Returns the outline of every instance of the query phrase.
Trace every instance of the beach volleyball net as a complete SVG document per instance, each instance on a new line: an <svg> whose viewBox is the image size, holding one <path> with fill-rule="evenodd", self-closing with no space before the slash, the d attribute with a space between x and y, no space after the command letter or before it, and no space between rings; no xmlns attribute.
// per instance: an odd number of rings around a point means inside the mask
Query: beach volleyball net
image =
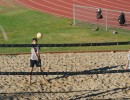
<svg viewBox="0 0 130 100"><path fill-rule="evenodd" d="M99 52L104 51L124 51L129 50L130 45L130 41L114 42L93 42L92 40L92 43L88 42L80 43L73 43L59 44L61 43L57 44L38 44L38 45L40 48L41 53L52 52L57 52L61 53L68 52L96 52L101 51ZM31 47L35 46L36 45L28 44L0 44L0 54L30 54L30 51ZM114 39L116 38L115 36Z"/></svg>
<svg viewBox="0 0 130 100"><path fill-rule="evenodd" d="M130 12L125 12L124 10L123 14L124 12L126 19L126 25L122 25L121 27L118 21L118 19L120 15L122 12L122 11L115 10L105 9L101 8L102 12L102 14L103 18L99 19L97 19L96 14L96 13L99 8L91 7L87 6L75 5L74 3L73 8L73 25L80 25L85 27L85 26L92 29L92 28L97 27L101 28L102 29L107 31L112 30L114 30L120 32L129 32L130 28L129 23L130 25Z"/></svg>
<svg viewBox="0 0 130 100"><path fill-rule="evenodd" d="M56 68L55 71L50 71L38 72L34 72L32 73L25 70L28 65L29 67L29 55L28 55L24 57L24 55L18 56L14 55L6 55L0 56L2 63L1 61L2 65L4 63L7 68L14 68L11 66L17 66L17 64L20 65L20 62L25 68L23 72L22 69L18 69L14 71L3 71L7 69L6 68L2 69L0 73L0 75L63 75L65 78L65 76L82 75L88 75L99 74L116 73L123 73L130 72L130 70L122 70L122 66L125 66L123 65L117 65L117 64L110 67L108 66L101 68L97 68L90 70L81 70L76 67L81 65L79 64L77 64L79 59L77 55L79 54L80 56L80 53L67 53L69 54L63 53L63 55L61 54L59 55L62 55L63 59L61 59L61 57L56 54L54 56L52 55L51 59L57 57L56 59L60 59L57 61L61 61L62 63L61 62L62 68L65 64L65 67L59 70L58 71L58 66L60 66L56 64L56 65L54 64L51 66L53 70L53 66L57 66L57 70ZM84 43L66 44L40 44L36 45L30 44L0 44L0 47L5 48L20 48L18 47L25 48L36 47L38 46L42 48L45 47L61 47L59 48L66 47L74 47L72 48L79 47L87 47L106 46L123 45L130 45L130 41L126 42L114 42L96 43ZM86 57L83 55L86 53L81 53L81 59L85 59ZM51 58L46 59L48 58L44 54L45 58L42 58L43 62L45 59L48 63L47 59L48 60ZM120 67L119 70L109 70L110 69L117 68L115 67ZM92 57L92 53L88 53L88 56ZM70 61L70 63L65 63L65 59L66 60ZM16 60L16 59L19 60L14 63L11 62ZM10 59L7 63L5 60L10 58ZM115 59L115 63L113 59L113 62L111 63L115 64L116 60ZM88 62L92 61L93 60L89 59ZM22 60L18 59L16 58L22 58ZM46 66L48 66L49 67L47 63L46 62ZM97 56L94 53L95 57ZM91 67L90 65L88 68ZM51 56L51 53L50 56L48 56L49 57ZM114 55L113 58L115 58ZM87 62L86 59L85 62ZM117 54L116 56L118 57ZM68 66L69 68L66 67ZM43 63L45 64L45 62ZM103 63L102 61L101 63ZM21 68L20 66L19 68ZM107 68L108 70L106 70ZM11 63L8 63L9 62ZM22 71L19 71L20 70Z"/></svg>
<svg viewBox="0 0 130 100"><path fill-rule="evenodd" d="M118 36L114 35L116 36L114 36L111 38L115 41L113 42L106 41L100 42L96 41L96 39L89 39L90 42L78 43L67 43L61 44L63 43L53 44L38 44L38 45L40 48L41 53L56 52L60 53L71 52L96 52L113 51L125 51L129 50L130 46L130 41L118 41ZM4 55L9 54L30 54L31 47L34 45L30 44L0 44L0 53L1 55L6 54Z"/></svg>

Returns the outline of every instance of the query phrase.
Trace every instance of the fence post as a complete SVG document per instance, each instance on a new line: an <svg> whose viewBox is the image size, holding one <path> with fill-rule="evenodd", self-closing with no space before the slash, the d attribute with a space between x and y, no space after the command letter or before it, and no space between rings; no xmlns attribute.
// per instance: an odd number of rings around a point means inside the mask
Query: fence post
<svg viewBox="0 0 130 100"><path fill-rule="evenodd" d="M73 25L77 24L74 22L76 21L75 16L75 4L73 4Z"/></svg>
<svg viewBox="0 0 130 100"><path fill-rule="evenodd" d="M106 8L106 31L108 31L108 10Z"/></svg>

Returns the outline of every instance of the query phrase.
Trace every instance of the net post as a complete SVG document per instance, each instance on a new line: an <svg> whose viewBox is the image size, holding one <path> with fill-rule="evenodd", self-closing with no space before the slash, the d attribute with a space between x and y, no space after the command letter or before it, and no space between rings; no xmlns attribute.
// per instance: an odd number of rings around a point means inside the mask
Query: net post
<svg viewBox="0 0 130 100"><path fill-rule="evenodd" d="M73 4L73 25L75 25L76 24L75 19L75 4Z"/></svg>
<svg viewBox="0 0 130 100"><path fill-rule="evenodd" d="M108 9L106 9L106 31L108 31Z"/></svg>

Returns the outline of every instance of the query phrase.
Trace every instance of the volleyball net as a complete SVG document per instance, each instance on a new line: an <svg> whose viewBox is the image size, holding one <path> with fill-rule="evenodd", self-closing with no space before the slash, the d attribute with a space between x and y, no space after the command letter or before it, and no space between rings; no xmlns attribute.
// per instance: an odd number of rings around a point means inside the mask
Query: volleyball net
<svg viewBox="0 0 130 100"><path fill-rule="evenodd" d="M32 47L39 46L40 48L41 53L52 52L58 52L62 53L67 52L91 52L106 51L125 51L129 50L130 45L130 41L123 41L121 42L96 42L88 43L90 42L82 43L73 43L57 44L40 44L36 45L28 44L0 44L0 54L26 54L30 53L30 48ZM115 38L117 37L112 37L116 40Z"/></svg>
<svg viewBox="0 0 130 100"><path fill-rule="evenodd" d="M21 65L25 67L29 66L29 55L1 55L0 57L1 61L1 65L3 65L5 66L4 70L1 70L0 75L37 75L63 75L67 76L78 75L88 75L99 74L116 73L123 73L130 72L129 70L124 70L125 63L120 63L119 66L117 62L114 58L118 57L116 53L116 56L113 56L113 61L114 63L104 67L105 66L100 65L104 68L97 68L95 65L95 69L91 69L91 70L86 67L87 68L83 70L82 68L81 68L82 70L79 70L78 67L82 66L82 64L80 64L84 62L86 64L94 60L93 58L94 56L96 57L95 53L76 53L61 53L59 54L57 53L53 55L53 52L51 56L51 54L42 54L42 60L43 66L48 66L49 63L50 65L49 61L54 60L54 63L56 58L56 64L51 64L52 66L50 67L56 66L57 68L58 69L53 68L51 68L56 70L51 71L51 70L43 72L36 72L30 73L32 72L26 72L28 71L24 70L24 72L19 72L19 70L12 71L6 72L7 71L6 68L9 68L10 70L10 67L13 68L13 66L17 66ZM93 47L99 46L97 47L105 46L109 46L126 45L130 45L130 41L125 41L127 42L113 42L95 43L85 43L61 44L35 44L37 45L31 44L0 44L0 47L3 48L25 48L36 47L38 46L42 48L45 47L57 47L61 48L66 47L74 47L72 48L79 47ZM83 59L85 60L82 62L80 63L79 63L78 59ZM103 55L105 56L109 58L109 55ZM59 71L58 66L62 67L61 68ZM120 68L117 70L115 70L118 66ZM104 57L103 57L102 60L106 58ZM89 59L87 61L84 59ZM85 65L83 63L83 66L87 66ZM126 61L128 60L125 57ZM84 56L88 56L88 58L86 57ZM116 62L117 64L113 64ZM66 61L67 59L68 61L68 62ZM25 69L26 69L27 68L22 68ZM115 69L114 70L110 70L113 69ZM99 55L100 57L100 52ZM99 62L102 63L104 62ZM92 56L92 60L91 58ZM19 68L21 68L20 66ZM79 58L78 57L79 55ZM80 57L81 55L81 58ZM58 63L59 62L61 63ZM66 67L63 67L64 66Z"/></svg>

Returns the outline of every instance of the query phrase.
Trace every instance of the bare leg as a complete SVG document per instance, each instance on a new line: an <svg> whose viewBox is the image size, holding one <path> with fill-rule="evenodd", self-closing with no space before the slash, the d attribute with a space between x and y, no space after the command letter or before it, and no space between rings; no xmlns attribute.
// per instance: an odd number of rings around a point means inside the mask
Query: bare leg
<svg viewBox="0 0 130 100"><path fill-rule="evenodd" d="M49 81L45 79L44 74L43 76L44 80L48 83ZM42 68L40 66L40 71L43 72Z"/></svg>
<svg viewBox="0 0 130 100"><path fill-rule="evenodd" d="M40 71L43 72L42 68L40 66ZM45 80L44 74L43 77Z"/></svg>
<svg viewBox="0 0 130 100"><path fill-rule="evenodd" d="M32 67L31 71L30 80L30 85L31 83L32 77L33 67Z"/></svg>

